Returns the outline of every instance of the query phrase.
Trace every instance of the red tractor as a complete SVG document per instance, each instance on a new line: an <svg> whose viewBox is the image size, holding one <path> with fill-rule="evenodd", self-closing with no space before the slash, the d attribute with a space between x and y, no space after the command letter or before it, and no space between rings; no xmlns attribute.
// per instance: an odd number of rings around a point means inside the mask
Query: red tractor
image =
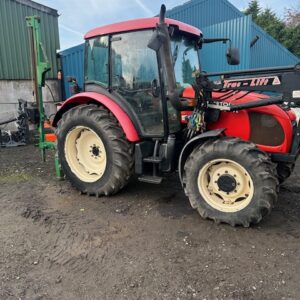
<svg viewBox="0 0 300 300"><path fill-rule="evenodd" d="M140 181L160 184L163 174L178 171L182 186L192 205L203 217L230 224L248 226L259 221L270 212L277 199L278 187L291 173L299 153L299 129L295 113L290 109L300 104L300 66L250 70L207 74L201 70L199 52L206 43L218 42L231 43L227 38L205 39L199 29L175 20L165 18L165 8L163 4L159 17L134 20L96 28L85 35L85 71L84 90L65 101L55 117L53 124L57 128L58 152L60 163L66 177L83 193L99 196L115 194L125 186L133 174L137 174ZM226 54L228 63L234 65L240 63L238 50L230 46ZM270 92L268 96L262 92Z"/></svg>

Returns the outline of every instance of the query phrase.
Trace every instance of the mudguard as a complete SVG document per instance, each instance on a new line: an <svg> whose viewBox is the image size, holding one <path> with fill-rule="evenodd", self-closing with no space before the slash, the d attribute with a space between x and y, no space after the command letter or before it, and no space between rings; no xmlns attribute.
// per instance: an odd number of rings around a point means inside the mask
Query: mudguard
<svg viewBox="0 0 300 300"><path fill-rule="evenodd" d="M129 117L120 106L107 96L105 95L93 92L84 92L75 95L66 100L61 107L55 116L52 125L57 128L57 124L62 117L65 112L74 107L79 105L86 104L100 104L106 107L113 114L120 124L127 138L131 142L135 142L140 140L139 136L135 127L133 123Z"/></svg>
<svg viewBox="0 0 300 300"><path fill-rule="evenodd" d="M187 142L180 153L178 165L179 177L182 185L183 185L182 178L184 164L189 154L191 153L195 146L195 144L198 144L209 138L215 137L219 136L224 132L225 128L221 128L219 129L211 130L196 136Z"/></svg>

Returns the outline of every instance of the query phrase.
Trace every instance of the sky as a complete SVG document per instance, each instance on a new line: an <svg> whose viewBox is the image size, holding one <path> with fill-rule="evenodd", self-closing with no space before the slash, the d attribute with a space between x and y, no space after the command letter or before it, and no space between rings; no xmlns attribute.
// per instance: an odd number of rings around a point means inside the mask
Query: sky
<svg viewBox="0 0 300 300"><path fill-rule="evenodd" d="M58 10L59 16L59 30L60 34L61 50L77 45L83 42L83 35L88 31L96 27L116 22L137 18L150 17L159 13L160 6L163 2L169 10L188 1L186 0L100 0L36 0L34 1ZM298 7L300 0L259 0L261 6L271 8L280 16L284 15L285 8ZM228 0L240 10L242 10L247 7L250 0Z"/></svg>

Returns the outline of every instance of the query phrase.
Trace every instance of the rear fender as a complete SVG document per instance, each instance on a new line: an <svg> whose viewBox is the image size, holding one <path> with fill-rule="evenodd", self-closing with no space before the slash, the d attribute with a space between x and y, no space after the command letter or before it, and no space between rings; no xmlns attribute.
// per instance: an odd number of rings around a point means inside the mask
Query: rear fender
<svg viewBox="0 0 300 300"><path fill-rule="evenodd" d="M55 116L52 124L55 128L61 118L62 118L63 114L73 107L84 104L100 104L107 108L113 114L120 124L127 138L130 142L134 142L139 141L139 136L135 127L133 123L129 117L120 106L107 96L105 95L93 92L84 92L75 95L66 100L61 107Z"/></svg>
<svg viewBox="0 0 300 300"><path fill-rule="evenodd" d="M186 143L181 152L179 158L178 166L179 176L182 186L183 184L182 178L184 165L188 156L192 152L196 145L202 143L207 139L219 136L224 132L225 128L221 128L219 129L211 130L196 136Z"/></svg>

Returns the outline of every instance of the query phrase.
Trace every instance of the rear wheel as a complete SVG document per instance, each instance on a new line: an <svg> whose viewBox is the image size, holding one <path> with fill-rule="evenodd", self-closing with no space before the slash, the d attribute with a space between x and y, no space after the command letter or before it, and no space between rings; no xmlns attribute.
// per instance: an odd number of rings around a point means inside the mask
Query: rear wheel
<svg viewBox="0 0 300 300"><path fill-rule="evenodd" d="M133 145L128 142L122 129L113 115L109 113L106 109L92 105L81 105L70 110L64 114L58 125L57 135L58 141L58 153L62 168L66 176L71 182L76 187L81 191L90 195L110 195L117 192L126 185L133 171Z"/></svg>
<svg viewBox="0 0 300 300"><path fill-rule="evenodd" d="M268 214L277 198L277 182L275 168L268 155L256 148L254 144L250 143L234 138L221 138L216 140L208 140L203 144L195 148L187 160L184 169L184 176L185 190L193 207L196 208L202 217L212 219L216 222L223 222L233 225L242 225L247 227L252 223L258 223L264 215Z"/></svg>

